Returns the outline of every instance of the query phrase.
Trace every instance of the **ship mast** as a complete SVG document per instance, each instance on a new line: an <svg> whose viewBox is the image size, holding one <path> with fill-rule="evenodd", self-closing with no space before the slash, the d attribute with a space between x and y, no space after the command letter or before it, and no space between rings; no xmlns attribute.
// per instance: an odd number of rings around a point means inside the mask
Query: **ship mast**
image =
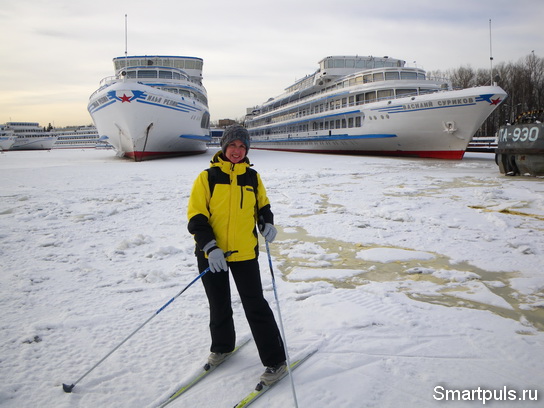
<svg viewBox="0 0 544 408"><path fill-rule="evenodd" d="M490 50L490 84L493 85L494 85L493 78L493 63L492 44L492 38L491 23L491 19L489 19L489 30Z"/></svg>
<svg viewBox="0 0 544 408"><path fill-rule="evenodd" d="M127 25L128 25L127 18L128 18L126 13L125 16L125 68L127 67L128 49L128 42Z"/></svg>

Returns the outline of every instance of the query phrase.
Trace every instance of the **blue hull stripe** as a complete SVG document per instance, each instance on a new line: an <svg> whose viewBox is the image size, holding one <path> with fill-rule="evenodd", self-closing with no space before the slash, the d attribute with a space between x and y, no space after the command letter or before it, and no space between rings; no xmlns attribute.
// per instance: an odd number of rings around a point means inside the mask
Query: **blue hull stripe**
<svg viewBox="0 0 544 408"><path fill-rule="evenodd" d="M181 138L195 140L199 140L207 142L211 141L211 137L208 135L204 136L185 134L183 134L179 136Z"/></svg>
<svg viewBox="0 0 544 408"><path fill-rule="evenodd" d="M395 134L374 134L358 135L338 134L336 135L316 136L301 138L286 138L282 139L262 140L252 139L252 144L265 143L276 143L299 142L316 142L337 141L344 140L373 139L390 138L394 138L398 136Z"/></svg>

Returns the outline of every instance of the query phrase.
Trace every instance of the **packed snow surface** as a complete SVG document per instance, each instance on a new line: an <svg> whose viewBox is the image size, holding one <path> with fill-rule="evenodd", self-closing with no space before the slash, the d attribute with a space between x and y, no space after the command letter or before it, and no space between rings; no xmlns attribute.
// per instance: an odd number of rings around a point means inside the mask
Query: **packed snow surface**
<svg viewBox="0 0 544 408"><path fill-rule="evenodd" d="M543 179L501 176L491 154L468 154L460 161L301 154L250 150L249 157L265 182L279 231L276 241L270 245L273 269L291 360L317 349L316 353L293 373L299 407L419 407L529 407L544 406L544 185ZM64 150L0 153L0 269L1 346L0 350L0 406L5 407L95 408L100 407L153 407L202 366L209 352L208 305L199 280L159 314L154 313L197 276L193 239L187 231L186 208L193 179L208 166L215 148L203 155L136 163L116 157L112 150ZM175 407L231 407L254 387L263 369L252 340L226 363L170 406ZM295 405L289 381L284 380L255 403L255 407L287 407ZM266 250L262 241L260 263L265 294L277 315L277 310ZM63 393L62 384L75 382L151 316L156 317L80 381L71 394ZM233 288L235 318L239 340L251 336L237 294Z"/></svg>

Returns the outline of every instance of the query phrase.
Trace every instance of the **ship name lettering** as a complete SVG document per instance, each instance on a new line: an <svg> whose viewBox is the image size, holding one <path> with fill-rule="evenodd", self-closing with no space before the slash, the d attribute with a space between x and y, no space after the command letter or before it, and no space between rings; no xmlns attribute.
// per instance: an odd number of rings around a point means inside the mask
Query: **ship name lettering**
<svg viewBox="0 0 544 408"><path fill-rule="evenodd" d="M147 98L148 101L157 103L161 103L162 98L161 97L157 97L155 96L149 95Z"/></svg>
<svg viewBox="0 0 544 408"><path fill-rule="evenodd" d="M433 107L433 102L429 101L427 102L404 104L403 107L404 110L409 109L414 109L429 108Z"/></svg>
<svg viewBox="0 0 544 408"><path fill-rule="evenodd" d="M164 102L165 105L172 106L177 106L177 102L172 100L165 99Z"/></svg>
<svg viewBox="0 0 544 408"><path fill-rule="evenodd" d="M470 104L474 103L474 99L472 98L456 98L458 99L454 99L440 100L437 102L438 106L448 106L459 105Z"/></svg>

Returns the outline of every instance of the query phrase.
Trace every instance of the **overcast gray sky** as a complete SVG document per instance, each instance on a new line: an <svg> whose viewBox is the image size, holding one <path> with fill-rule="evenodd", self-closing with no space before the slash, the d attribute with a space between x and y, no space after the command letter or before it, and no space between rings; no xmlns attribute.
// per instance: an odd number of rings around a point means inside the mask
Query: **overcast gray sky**
<svg viewBox="0 0 544 408"><path fill-rule="evenodd" d="M128 55L182 55L204 58L204 84L208 92L212 120L243 117L247 109L279 94L297 79L315 71L319 60L328 55L372 55L399 58L430 71L470 66L475 69L490 67L489 19L491 23L494 64L519 61L534 51L536 56L544 57L544 1L540 0L373 0L313 0L270 0L266 1L224 0L107 0L78 1L70 0L0 0L0 123L11 121L33 121L58 126L92 123L86 108L89 96L95 91L102 77L113 75L112 58L125 55L125 14L128 14Z"/></svg>

